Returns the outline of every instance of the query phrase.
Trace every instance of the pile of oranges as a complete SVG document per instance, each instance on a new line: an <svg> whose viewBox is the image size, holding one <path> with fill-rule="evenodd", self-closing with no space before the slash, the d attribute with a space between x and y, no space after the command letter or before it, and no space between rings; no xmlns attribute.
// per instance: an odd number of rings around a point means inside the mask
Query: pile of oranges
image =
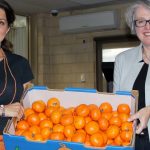
<svg viewBox="0 0 150 150"><path fill-rule="evenodd" d="M133 126L132 122L127 121L130 115L130 107L126 104L122 104L118 105L117 110L114 111L111 104L107 102L102 103L98 106L94 104L79 104L78 106L65 108L60 105L60 101L56 98L50 98L46 103L42 100L38 100L33 102L31 107L25 109L24 114L24 118L17 122L15 134L21 136L25 136L29 140L37 141L56 140L62 140L72 142L78 142L86 144L88 146L103 147L109 145L122 146L126 146L130 144L132 140L133 132Z"/></svg>

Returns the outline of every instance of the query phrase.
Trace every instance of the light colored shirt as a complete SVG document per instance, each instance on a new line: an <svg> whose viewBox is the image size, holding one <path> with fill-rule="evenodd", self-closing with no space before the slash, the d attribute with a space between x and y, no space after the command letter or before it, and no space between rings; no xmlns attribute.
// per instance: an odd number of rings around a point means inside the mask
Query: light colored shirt
<svg viewBox="0 0 150 150"><path fill-rule="evenodd" d="M133 85L142 67L144 62L140 62L142 59L142 44L140 44L140 45L136 47L123 52L116 56L115 62L114 73L113 91L131 91L133 87ZM147 76L145 84L145 104L146 106L150 106L150 69L148 69ZM148 126L149 136L149 140L150 138L150 120L149 118Z"/></svg>

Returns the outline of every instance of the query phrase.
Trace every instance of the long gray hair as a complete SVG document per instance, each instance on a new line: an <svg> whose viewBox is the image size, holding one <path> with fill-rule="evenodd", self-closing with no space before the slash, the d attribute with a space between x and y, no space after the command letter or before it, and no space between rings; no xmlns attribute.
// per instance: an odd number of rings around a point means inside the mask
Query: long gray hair
<svg viewBox="0 0 150 150"><path fill-rule="evenodd" d="M139 6L143 6L149 9L150 9L150 1L146 0L144 1L137 1L137 2L130 5L127 9L125 13L125 16L126 22L131 31L132 34L136 34L135 29L134 18L135 20L135 11Z"/></svg>

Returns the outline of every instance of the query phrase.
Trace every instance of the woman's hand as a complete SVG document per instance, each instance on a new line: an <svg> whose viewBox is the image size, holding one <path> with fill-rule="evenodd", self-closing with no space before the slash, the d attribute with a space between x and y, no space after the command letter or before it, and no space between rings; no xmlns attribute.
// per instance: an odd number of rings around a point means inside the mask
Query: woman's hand
<svg viewBox="0 0 150 150"><path fill-rule="evenodd" d="M150 106L146 106L148 107L145 107L139 110L138 112L131 116L130 117L128 120L129 121L135 121L133 120L139 119L140 123L137 125L136 132L138 134L140 134L145 127L146 129L150 116Z"/></svg>
<svg viewBox="0 0 150 150"><path fill-rule="evenodd" d="M33 83L32 85L31 81L28 82L23 84L24 90L25 91L33 86Z"/></svg>
<svg viewBox="0 0 150 150"><path fill-rule="evenodd" d="M5 106L5 116L10 117L18 117L16 118L21 119L23 115L24 111L24 110L21 104L17 102L18 103L14 103L6 105Z"/></svg>

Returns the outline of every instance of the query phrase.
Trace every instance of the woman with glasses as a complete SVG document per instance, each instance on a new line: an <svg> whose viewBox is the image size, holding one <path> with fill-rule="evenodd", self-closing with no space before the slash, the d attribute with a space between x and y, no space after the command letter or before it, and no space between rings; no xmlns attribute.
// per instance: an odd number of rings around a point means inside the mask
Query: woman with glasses
<svg viewBox="0 0 150 150"><path fill-rule="evenodd" d="M131 33L136 34L141 43L140 45L136 47L123 52L117 56L115 61L114 76L114 91L125 91L138 90L139 92L138 111L137 113L132 115L129 119L129 121L137 120L136 136L135 149L136 150L149 150L150 148L150 93L150 70L149 66L150 62L150 2L146 1L138 1L130 6L127 10L125 14L126 21L131 31Z"/></svg>

